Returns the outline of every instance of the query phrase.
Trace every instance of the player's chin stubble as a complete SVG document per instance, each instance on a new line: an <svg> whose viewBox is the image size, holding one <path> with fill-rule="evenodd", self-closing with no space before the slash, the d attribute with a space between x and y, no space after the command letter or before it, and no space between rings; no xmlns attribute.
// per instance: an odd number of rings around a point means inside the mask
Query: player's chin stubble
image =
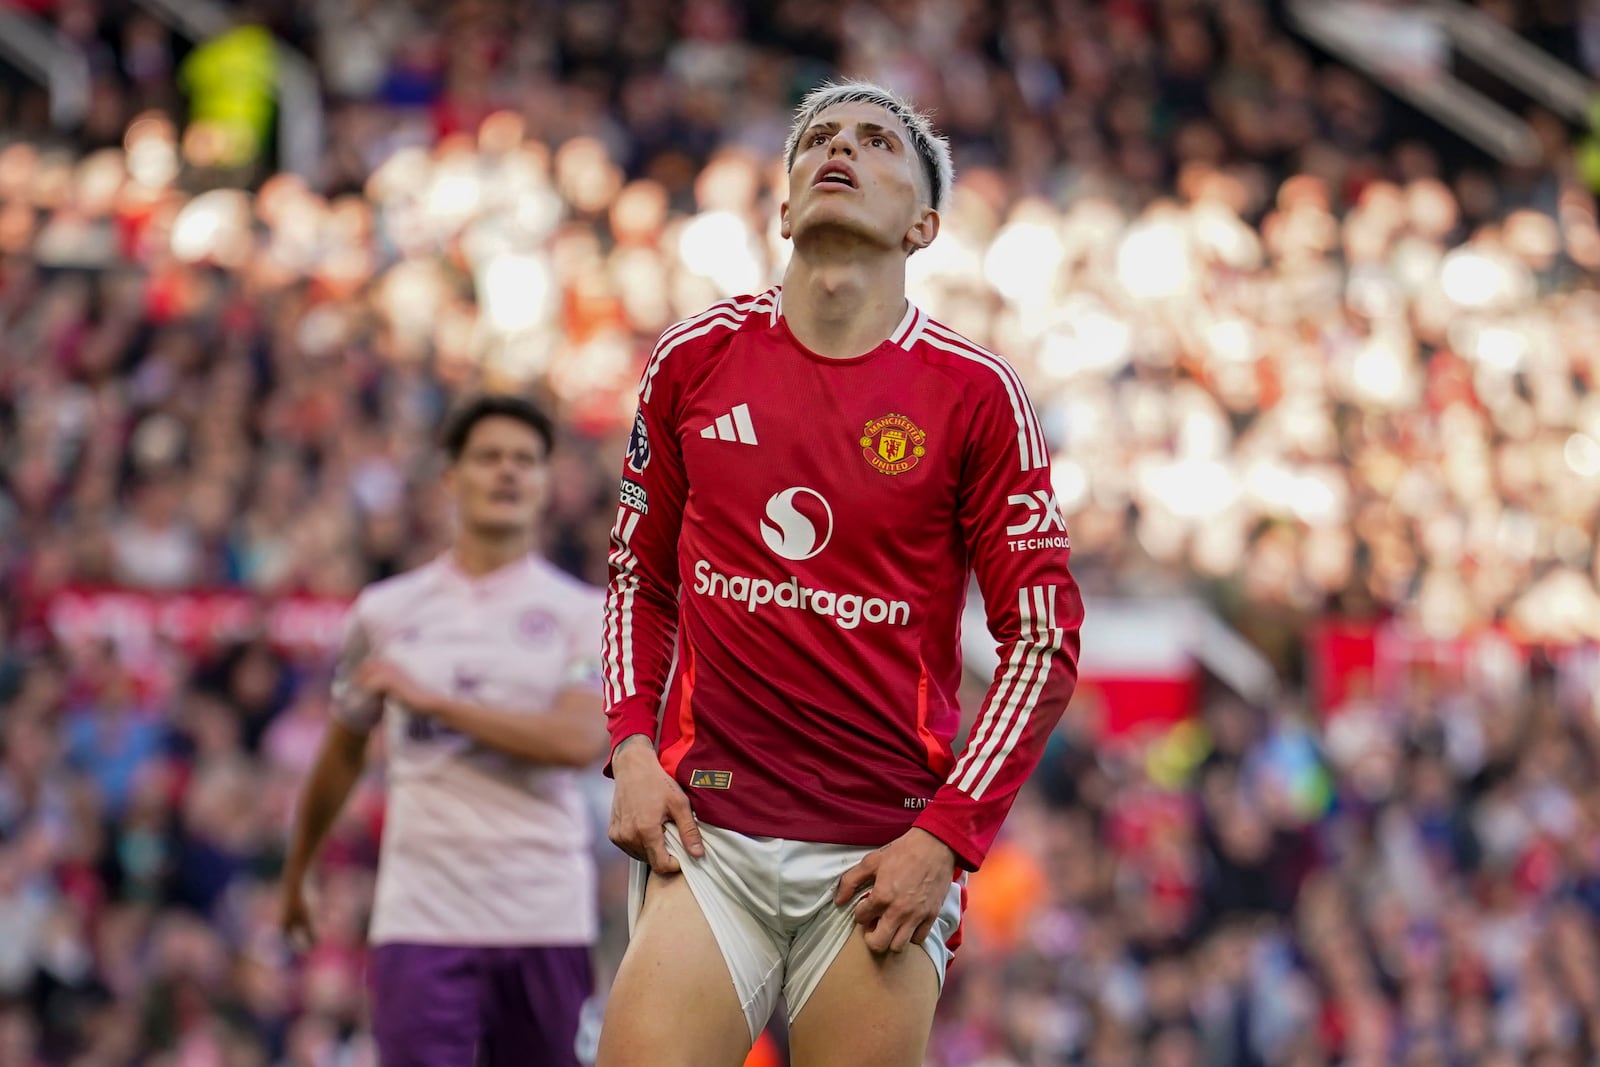
<svg viewBox="0 0 1600 1067"><path fill-rule="evenodd" d="M847 209L822 213L808 211L792 230L792 239L796 247L823 245L831 241L848 240L884 247L899 247L900 241L896 235L889 234L882 225L874 225L872 219L862 217L865 212L854 212Z"/></svg>

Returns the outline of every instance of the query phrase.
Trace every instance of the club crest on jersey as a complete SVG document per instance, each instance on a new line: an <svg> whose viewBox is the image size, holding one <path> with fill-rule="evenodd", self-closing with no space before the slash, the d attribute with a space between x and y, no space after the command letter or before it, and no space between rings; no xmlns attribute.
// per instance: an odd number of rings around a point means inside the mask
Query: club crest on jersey
<svg viewBox="0 0 1600 1067"><path fill-rule="evenodd" d="M519 616L516 627L518 635L529 641L538 642L546 641L553 637L559 626L558 618L548 612L538 609L529 609Z"/></svg>
<svg viewBox="0 0 1600 1067"><path fill-rule="evenodd" d="M891 475L898 475L912 469L926 453L926 433L905 416L900 414L888 414L867 422L863 430L860 440L864 458L878 471Z"/></svg>
<svg viewBox="0 0 1600 1067"><path fill-rule="evenodd" d="M641 410L637 411L627 447L627 464L634 472L642 474L648 465L651 455L646 424Z"/></svg>

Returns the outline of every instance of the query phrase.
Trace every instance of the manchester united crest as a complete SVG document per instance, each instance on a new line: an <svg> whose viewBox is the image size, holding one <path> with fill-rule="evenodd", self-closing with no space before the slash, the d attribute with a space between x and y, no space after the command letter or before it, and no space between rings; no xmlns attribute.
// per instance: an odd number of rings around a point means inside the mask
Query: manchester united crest
<svg viewBox="0 0 1600 1067"><path fill-rule="evenodd" d="M900 414L889 414L869 421L864 428L860 440L864 458L878 471L891 475L898 475L912 469L926 453L926 433L905 416Z"/></svg>

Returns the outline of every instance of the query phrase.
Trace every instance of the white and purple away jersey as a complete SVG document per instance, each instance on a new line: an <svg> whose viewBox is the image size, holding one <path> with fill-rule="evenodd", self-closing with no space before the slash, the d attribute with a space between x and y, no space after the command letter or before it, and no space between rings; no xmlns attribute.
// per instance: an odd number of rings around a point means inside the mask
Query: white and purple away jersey
<svg viewBox="0 0 1600 1067"><path fill-rule="evenodd" d="M428 565L366 588L350 612L334 685L335 714L347 725L366 732L384 720L389 763L389 795L370 941L502 945L588 945L597 935L595 874L590 847L590 816L576 769L529 764L496 751L391 701L380 707L351 684L355 669L370 655L391 659L424 686L497 709L543 713L567 687L600 688L599 641L603 594L533 557L477 579L469 577L448 554Z"/></svg>

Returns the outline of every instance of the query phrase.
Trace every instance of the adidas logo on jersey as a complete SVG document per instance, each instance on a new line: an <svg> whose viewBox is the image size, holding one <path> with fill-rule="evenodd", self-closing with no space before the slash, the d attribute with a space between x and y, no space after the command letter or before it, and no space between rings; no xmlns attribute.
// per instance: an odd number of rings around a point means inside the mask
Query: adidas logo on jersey
<svg viewBox="0 0 1600 1067"><path fill-rule="evenodd" d="M758 441L750 416L748 404L738 404L728 413L720 416L710 425L706 426L700 433L701 438L753 445L757 445Z"/></svg>

